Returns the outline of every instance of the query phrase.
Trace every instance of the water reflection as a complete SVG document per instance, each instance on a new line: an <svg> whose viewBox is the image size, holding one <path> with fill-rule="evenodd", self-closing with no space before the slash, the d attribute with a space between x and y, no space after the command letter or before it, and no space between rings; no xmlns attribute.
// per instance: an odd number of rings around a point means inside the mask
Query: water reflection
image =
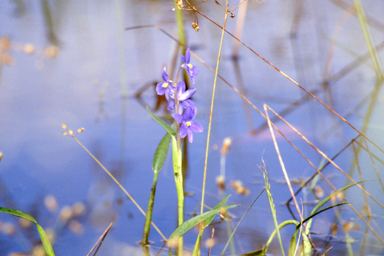
<svg viewBox="0 0 384 256"><path fill-rule="evenodd" d="M4 155L0 165L0 206L23 210L33 215L43 227L52 230L57 254L76 255L87 254L111 222L114 222L98 253L102 255L143 255L142 249L134 244L141 239L144 217L91 158L71 139L60 134L62 122L75 129L85 126L85 131L77 136L128 190L141 206L145 207L152 181L151 163L154 151L164 132L149 116L145 109L147 105L160 116L167 117L165 100L154 93L154 87L161 76L162 66L175 66L174 57L178 58L176 43L155 27L125 31L120 28L156 24L172 35L176 33L173 15L170 5L161 1L82 2L72 1L28 1L0 2L0 22L2 26L0 45L0 150ZM380 91L380 84L375 85L375 73L367 66L361 65L369 61L363 38L351 32L361 29L353 22L346 22L337 40L356 52L356 56L349 55L335 43L332 65L326 66L330 40L324 35L331 35L343 12L332 4L337 1L272 5L268 2L249 1L246 16L238 13L228 24L228 31L236 31L237 17L245 19L242 40L296 80L310 92L323 100L360 129L372 95L377 97L367 135L378 145L383 145ZM267 122L224 82L219 81L214 111L207 182L207 206L215 206L222 196L215 179L220 175L222 156L219 149L224 138L230 136L233 142L225 162L226 194L233 193L229 203L242 205L230 212L232 229L264 184L258 167L263 156L269 169L272 191L280 220L293 218L283 204L290 196L272 141ZM225 39L220 75L260 110L265 102L347 171L356 157L351 145L364 149L359 158L363 179L378 179L372 166L382 164L382 153L371 145L354 139L357 134L269 66L240 46L237 59L233 61L232 40ZM365 231L366 225L350 210L326 212L314 222L314 242L323 250L332 247L331 252L343 254L349 245L355 252L361 249L361 242L366 237L365 253L381 253L382 246L374 235ZM312 183L313 169L280 135L277 140L294 189L302 202L304 212L309 213L316 202L333 191L322 178ZM266 198L260 198L238 229L234 244L237 254L262 248L274 228ZM185 189L191 196L186 198L186 213L193 213L200 200L206 133L196 136L193 144L184 144ZM176 199L171 160L168 158L160 175L153 220L168 237L176 226ZM1 215L0 253L29 252L40 249L35 229L8 216ZM216 62L220 30L199 15L199 33L187 26L189 42L196 55L213 68ZM345 177L328 163L321 165L322 157L274 115L270 119L338 189L345 184ZM198 120L206 127L209 116L213 74L200 63L200 73L196 83L199 93L194 100L199 106ZM368 211L361 190L354 188L347 193L350 200L358 203L358 210L366 216L370 211L377 228L382 223L381 208L374 203ZM215 225L213 254L219 254L228 235L226 222ZM195 3L211 19L221 22L223 13L212 1ZM378 39L382 30L381 22L372 22L372 17L380 17L379 8L366 1L369 24L374 27L373 36ZM152 230L149 238L154 242L149 253L154 254L163 246L161 236ZM382 190L379 182L371 182L365 188L376 198L381 198ZM193 230L186 234L186 250L192 250L197 231ZM293 229L282 230L284 243L288 245ZM191 12L185 12L188 23L197 22ZM269 252L280 255L277 242ZM314 195L307 187L302 190L302 183L312 184ZM210 242L211 228L204 236L204 241ZM359 181L359 172L354 172L353 178ZM76 213L75 207L82 206L81 214ZM383 47L382 43L376 47L379 52ZM118 18L119 3L122 19ZM334 223L334 216L342 216Z"/></svg>

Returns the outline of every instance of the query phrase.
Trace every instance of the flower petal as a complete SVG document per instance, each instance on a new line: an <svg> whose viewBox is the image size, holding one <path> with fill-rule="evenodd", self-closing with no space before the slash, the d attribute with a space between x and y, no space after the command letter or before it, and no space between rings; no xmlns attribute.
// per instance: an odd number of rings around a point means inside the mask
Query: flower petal
<svg viewBox="0 0 384 256"><path fill-rule="evenodd" d="M186 86L185 82L183 81L179 81L177 84L177 92L178 98L180 98L180 94L181 95L185 92Z"/></svg>
<svg viewBox="0 0 384 256"><path fill-rule="evenodd" d="M169 102L169 104L167 108L167 110L171 111L175 109L175 102L172 98Z"/></svg>
<svg viewBox="0 0 384 256"><path fill-rule="evenodd" d="M184 113L183 117L185 121L189 121L193 119L194 117L194 112L195 112L193 108L189 107L184 111Z"/></svg>
<svg viewBox="0 0 384 256"><path fill-rule="evenodd" d="M182 123L184 119L182 115L175 113L173 115L172 113L172 117L179 123Z"/></svg>
<svg viewBox="0 0 384 256"><path fill-rule="evenodd" d="M191 121L190 129L194 132L199 133L203 132L203 126L201 124L197 122Z"/></svg>
<svg viewBox="0 0 384 256"><path fill-rule="evenodd" d="M163 68L162 76L163 80L167 82L169 78L169 77L166 72L166 67Z"/></svg>
<svg viewBox="0 0 384 256"><path fill-rule="evenodd" d="M190 131L187 126L183 123L182 125L181 123L180 130L180 136L181 138L185 138L186 135L189 134L189 130Z"/></svg>
<svg viewBox="0 0 384 256"><path fill-rule="evenodd" d="M188 99L194 95L196 91L196 88L192 88L188 90L181 94L180 97L178 94L178 99L181 101Z"/></svg>
<svg viewBox="0 0 384 256"><path fill-rule="evenodd" d="M190 143L194 142L193 141L193 132L189 129L187 130L188 134L188 138Z"/></svg>
<svg viewBox="0 0 384 256"><path fill-rule="evenodd" d="M190 107L194 109L195 107L196 109L195 104L192 100L188 99L187 100L181 101L181 106L182 104L183 109L188 109L186 108Z"/></svg>
<svg viewBox="0 0 384 256"><path fill-rule="evenodd" d="M187 64L189 64L190 60L190 49L189 47L186 51L186 57L185 55L186 59Z"/></svg>
<svg viewBox="0 0 384 256"><path fill-rule="evenodd" d="M161 82L163 83L158 83L156 86L156 93L159 95L164 95L166 88L165 89L162 85L165 83Z"/></svg>

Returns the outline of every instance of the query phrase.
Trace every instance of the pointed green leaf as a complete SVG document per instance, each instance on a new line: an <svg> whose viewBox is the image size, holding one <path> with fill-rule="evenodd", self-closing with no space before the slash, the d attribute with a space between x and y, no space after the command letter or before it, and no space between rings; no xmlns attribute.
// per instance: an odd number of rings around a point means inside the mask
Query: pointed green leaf
<svg viewBox="0 0 384 256"><path fill-rule="evenodd" d="M288 255L291 256L295 256L296 254L295 255L296 249L296 242L297 238L298 230L297 228L291 238L289 249L289 251Z"/></svg>
<svg viewBox="0 0 384 256"><path fill-rule="evenodd" d="M28 220L36 224L36 225L42 241L42 243L48 256L55 256L52 246L44 230L37 222L32 216L24 212L17 210L6 208L0 207L0 212L2 212L17 216Z"/></svg>
<svg viewBox="0 0 384 256"><path fill-rule="evenodd" d="M220 203L215 206L212 210L220 210L220 209L226 202L231 195L231 194L229 195L223 199ZM204 226L203 228L207 227L212 221L215 215L213 215L213 216L209 218L205 221Z"/></svg>
<svg viewBox="0 0 384 256"><path fill-rule="evenodd" d="M166 133L160 142L156 150L153 160L153 170L155 174L158 174L163 166L164 162L165 162L169 149L169 148L171 137L169 133Z"/></svg>
<svg viewBox="0 0 384 256"><path fill-rule="evenodd" d="M176 135L175 130L170 127L170 126L160 119L155 115L152 113L148 107L148 105L146 108L149 113L153 119L161 125L174 139Z"/></svg>
<svg viewBox="0 0 384 256"><path fill-rule="evenodd" d="M308 235L311 226L312 224L312 217L316 215L315 213L317 212L320 207L321 207L327 202L331 199L332 194L328 196L321 201L312 209L311 214L304 222L310 219L309 223L308 223L306 228L306 232ZM336 194L345 190L357 184L364 182L365 181L361 181L356 183L350 184L332 193L335 194Z"/></svg>
<svg viewBox="0 0 384 256"><path fill-rule="evenodd" d="M190 219L181 224L171 235L169 239L171 241L178 238L182 236L188 231L199 224L213 217L220 212L220 209L221 208L209 211L197 216ZM228 205L230 206L225 206L226 209L229 209L238 206L236 205Z"/></svg>

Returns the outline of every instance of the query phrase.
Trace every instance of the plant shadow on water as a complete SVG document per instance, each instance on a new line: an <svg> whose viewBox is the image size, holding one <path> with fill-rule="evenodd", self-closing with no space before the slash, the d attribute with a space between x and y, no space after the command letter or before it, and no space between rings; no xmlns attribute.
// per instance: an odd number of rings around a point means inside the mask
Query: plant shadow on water
<svg viewBox="0 0 384 256"><path fill-rule="evenodd" d="M204 133L194 133L192 144L186 139L181 143L184 199L184 222L200 216L199 227L206 225L201 242L201 255L220 255L225 247L225 254L257 255L258 251L274 255L299 255L301 248L306 253L333 255L355 254L380 255L384 253L383 216L383 134L382 68L380 63L384 25L380 20L384 3L362 0L349 3L340 0L280 2L262 1L229 2L229 11L222 43L221 36L226 3L222 1L176 1L172 3L161 1L123 1L90 3L77 1L18 1L0 2L0 159L0 255L41 255L44 251L36 226L44 229L57 255L86 255L101 237L102 243L96 255L119 255L168 254L168 245L161 249L178 225L178 205L171 149L158 175L152 220L160 232L150 227L148 253L140 247L145 218L132 201L146 210L153 180L152 159L165 130L152 119L146 107L158 117L170 124L173 119L168 110L166 96L156 95L156 84L163 82L161 74L164 65L171 80L175 77L186 49L179 46L177 3L183 3L184 32L191 51L191 63L200 69L194 85L183 76L188 88L197 87L193 100L198 110L195 120L204 126ZM60 128L63 122L75 131L74 135L125 189L126 194L71 136L62 136ZM192 254L199 229L195 227L184 234L184 255ZM207 135L210 130L205 185L203 189ZM217 84L212 115L210 120L213 83ZM219 49L221 53L217 82L214 75ZM200 207L203 191L205 218L203 222ZM29 214L10 212L6 209L16 209ZM290 240L296 234L297 247ZM227 241L233 231L233 240Z"/></svg>

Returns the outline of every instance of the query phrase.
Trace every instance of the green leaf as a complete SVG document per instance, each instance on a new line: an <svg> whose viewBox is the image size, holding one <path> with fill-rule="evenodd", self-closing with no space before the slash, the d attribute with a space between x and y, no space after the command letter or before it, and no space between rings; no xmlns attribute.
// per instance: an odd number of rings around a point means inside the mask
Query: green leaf
<svg viewBox="0 0 384 256"><path fill-rule="evenodd" d="M295 220L286 220L278 225L278 230L279 230L285 226L288 225L293 225L297 226L301 223ZM276 229L275 229L270 236L264 248L263 248L266 254L268 248L277 232Z"/></svg>
<svg viewBox="0 0 384 256"><path fill-rule="evenodd" d="M169 149L169 148L171 137L169 133L166 133L160 142L156 150L153 160L153 170L155 174L158 174L163 166L164 162L165 162Z"/></svg>
<svg viewBox="0 0 384 256"><path fill-rule="evenodd" d="M155 115L152 113L148 107L148 105L146 108L149 113L153 119L161 125L174 139L176 135L175 130L170 127L170 126L160 119Z"/></svg>
<svg viewBox="0 0 384 256"><path fill-rule="evenodd" d="M17 210L6 208L0 207L0 212L2 212L20 217L28 220L36 224L38 232L39 232L41 239L43 245L48 256L55 256L52 246L44 230L37 222L32 216L24 212Z"/></svg>
<svg viewBox="0 0 384 256"><path fill-rule="evenodd" d="M188 231L199 224L212 218L212 220L214 216L220 212L220 208L218 209L213 209L209 211L197 216L190 219L181 224L171 235L169 239L171 241L173 241L178 238L182 236ZM228 205L230 206L225 206L226 209L229 209L238 206L236 205Z"/></svg>
<svg viewBox="0 0 384 256"><path fill-rule="evenodd" d="M308 234L312 224L312 217L316 215L315 213L319 211L317 210L324 205L327 202L331 199L332 194L331 194L318 203L312 210L310 215L304 222L310 219L309 223L307 225L306 229L306 233ZM356 183L350 184L332 193L334 194L338 194L338 193L343 191L357 184L364 182L365 181L361 181Z"/></svg>
<svg viewBox="0 0 384 256"><path fill-rule="evenodd" d="M301 253L302 251L301 255L306 256L311 256L312 248L312 246L308 237L303 231L302 234L302 244Z"/></svg>
<svg viewBox="0 0 384 256"><path fill-rule="evenodd" d="M289 251L288 255L291 256L295 256L296 248L296 243L298 231L298 230L297 228L291 238L289 249Z"/></svg>
<svg viewBox="0 0 384 256"><path fill-rule="evenodd" d="M212 210L220 210L221 208L226 202L231 195L229 195L223 199L220 203L215 206ZM215 215L213 215L213 216L207 219L204 223L204 224L203 228L207 227L212 221Z"/></svg>
<svg viewBox="0 0 384 256"><path fill-rule="evenodd" d="M364 182L365 181L360 181L362 182L358 182L356 183L350 184L334 192L330 195L325 198L316 205L311 212L311 216L313 214L322 206L327 202L329 201L333 193L334 194L338 194L338 193L343 191L357 184Z"/></svg>

